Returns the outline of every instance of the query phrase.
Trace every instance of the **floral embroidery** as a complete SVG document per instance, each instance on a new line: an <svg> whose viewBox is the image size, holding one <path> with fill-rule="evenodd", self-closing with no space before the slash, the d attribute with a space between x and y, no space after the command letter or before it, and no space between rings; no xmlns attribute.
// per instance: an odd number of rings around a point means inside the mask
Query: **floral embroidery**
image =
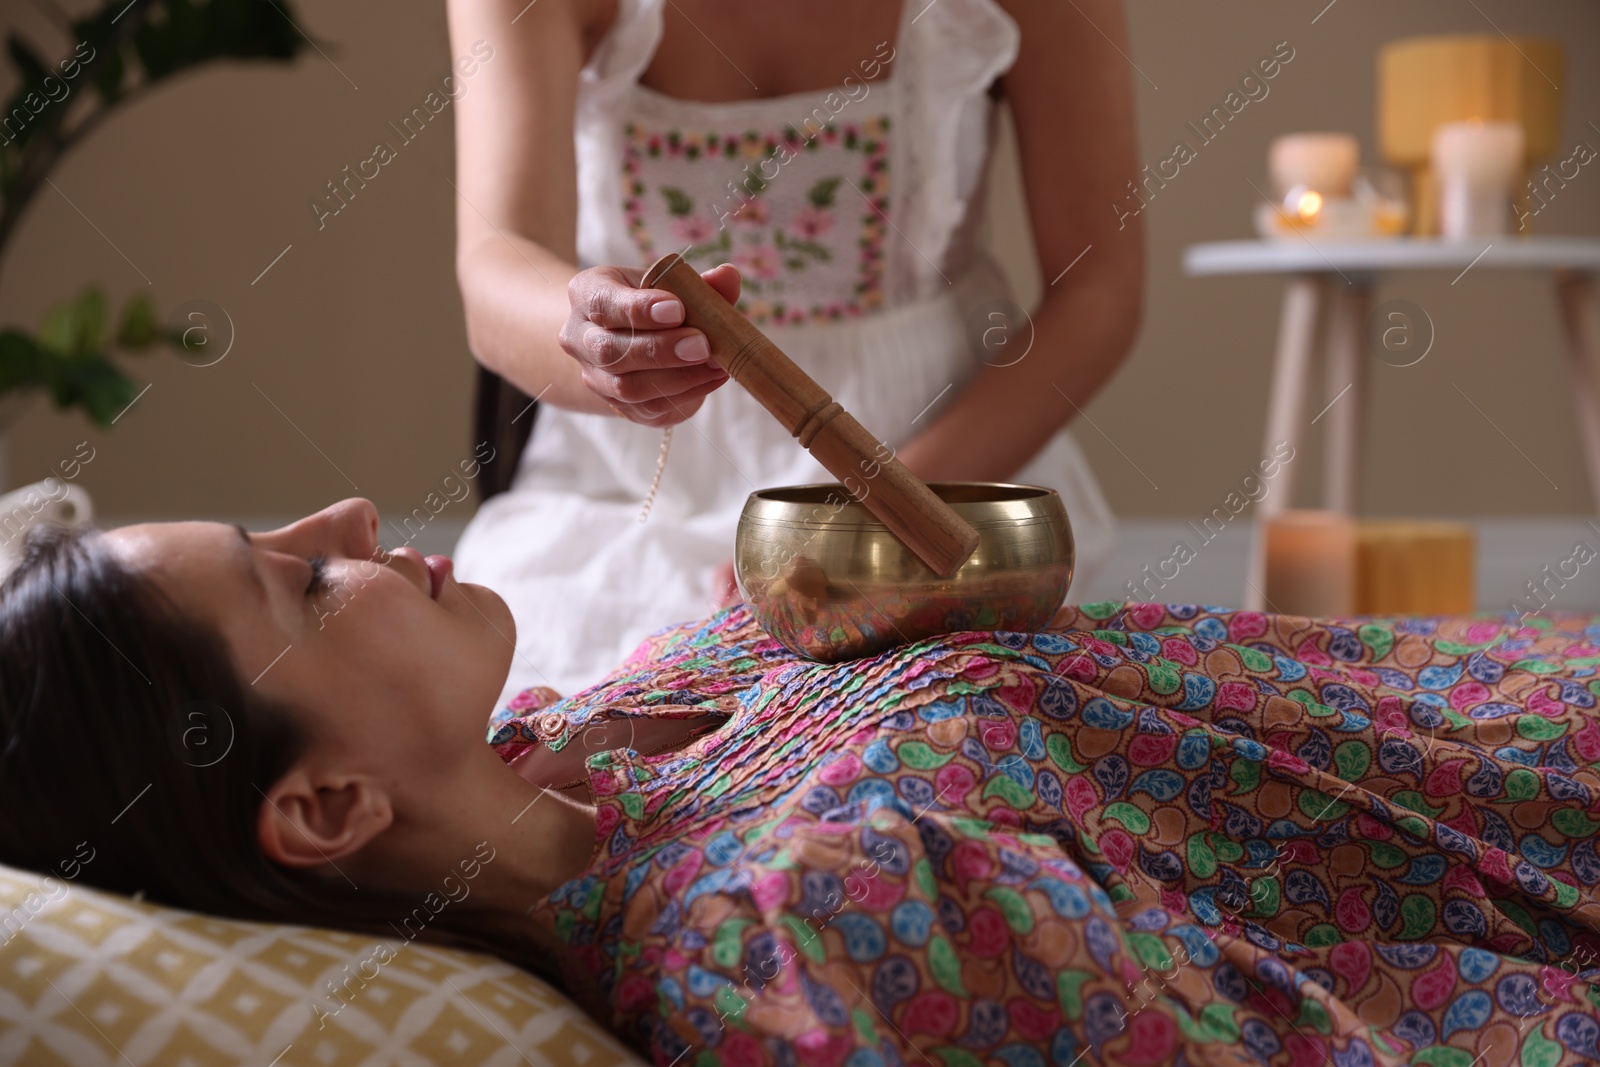
<svg viewBox="0 0 1600 1067"><path fill-rule="evenodd" d="M745 278L738 308L757 324L793 325L855 317L882 306L885 238L889 208L888 117L875 117L857 124L829 124L808 135L791 126L773 135L751 130L738 134L651 129L631 122L624 129L625 212L629 233L646 262L658 255L657 246L683 246L685 258L702 271L720 262L734 262Z"/></svg>

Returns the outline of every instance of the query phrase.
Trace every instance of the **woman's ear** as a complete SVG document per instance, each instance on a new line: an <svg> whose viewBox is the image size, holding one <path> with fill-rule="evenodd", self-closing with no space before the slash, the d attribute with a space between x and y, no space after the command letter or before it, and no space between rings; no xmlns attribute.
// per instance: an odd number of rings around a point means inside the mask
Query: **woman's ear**
<svg viewBox="0 0 1600 1067"><path fill-rule="evenodd" d="M309 868L327 865L358 852L393 823L393 812L389 796L376 782L361 776L315 779L303 767L295 767L263 794L264 801L258 812L257 829L259 847L270 860L290 868Z"/></svg>

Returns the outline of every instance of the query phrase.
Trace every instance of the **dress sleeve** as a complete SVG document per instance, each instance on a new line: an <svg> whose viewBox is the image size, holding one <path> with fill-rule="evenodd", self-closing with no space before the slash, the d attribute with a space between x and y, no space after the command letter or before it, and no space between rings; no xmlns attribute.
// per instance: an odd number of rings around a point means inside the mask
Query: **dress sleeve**
<svg viewBox="0 0 1600 1067"><path fill-rule="evenodd" d="M653 57L663 32L662 0L621 0L616 20L581 72L581 86L596 99L610 100L636 82Z"/></svg>

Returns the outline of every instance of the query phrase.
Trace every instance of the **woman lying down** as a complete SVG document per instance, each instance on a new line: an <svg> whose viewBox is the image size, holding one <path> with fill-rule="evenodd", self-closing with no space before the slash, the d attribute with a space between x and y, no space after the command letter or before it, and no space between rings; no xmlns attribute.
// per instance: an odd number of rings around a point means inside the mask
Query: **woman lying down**
<svg viewBox="0 0 1600 1067"><path fill-rule="evenodd" d="M86 840L97 850L83 877L109 888L219 914L344 926L393 936L392 920L437 913L426 933L469 940L558 979L593 1012L664 1065L1119 1064L1578 1064L1600 1059L1597 1011L1600 628L1582 620L1325 622L1144 604L1067 609L1049 633L966 632L834 667L794 659L737 607L654 636L603 683L563 701L532 689L484 725L513 655L508 611L491 590L450 580L448 560L379 549L373 507L350 500L269 534L198 522L39 537L0 592L0 709L5 733L0 861L48 871ZM486 854L469 896L440 907L441 878Z"/></svg>

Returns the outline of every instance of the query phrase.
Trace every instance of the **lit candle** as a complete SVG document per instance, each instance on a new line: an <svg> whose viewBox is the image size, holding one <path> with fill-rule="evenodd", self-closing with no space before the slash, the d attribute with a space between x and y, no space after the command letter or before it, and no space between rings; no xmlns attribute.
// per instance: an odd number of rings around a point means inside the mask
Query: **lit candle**
<svg viewBox="0 0 1600 1067"><path fill-rule="evenodd" d="M1327 199L1350 197L1359 162L1359 143L1353 135L1344 133L1300 133L1279 136L1272 141L1269 151L1269 172L1280 201L1298 186L1317 197L1317 206Z"/></svg>
<svg viewBox="0 0 1600 1067"><path fill-rule="evenodd" d="M1357 525L1350 516L1335 512L1288 510L1265 522L1265 598L1269 610L1289 615L1320 616L1351 614L1354 609L1356 585Z"/></svg>
<svg viewBox="0 0 1600 1067"><path fill-rule="evenodd" d="M1439 193L1440 232L1448 240L1459 240L1508 233L1513 186L1524 161L1524 132L1520 123L1471 121L1443 124L1434 131L1431 144L1431 163Z"/></svg>

